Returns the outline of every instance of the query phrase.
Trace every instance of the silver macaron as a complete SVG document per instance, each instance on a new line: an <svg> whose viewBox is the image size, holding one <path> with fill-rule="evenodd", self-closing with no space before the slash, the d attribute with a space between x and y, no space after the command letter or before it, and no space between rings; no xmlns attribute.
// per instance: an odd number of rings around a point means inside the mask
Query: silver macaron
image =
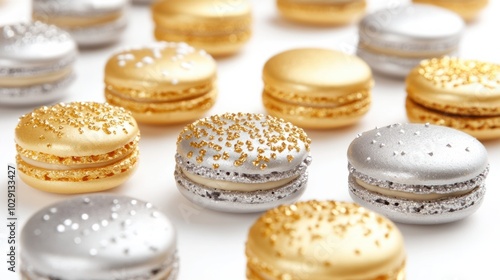
<svg viewBox="0 0 500 280"><path fill-rule="evenodd" d="M398 4L391 7L377 11L364 17L359 26L359 40L357 54L369 64L375 72L403 78L423 59L448 55L457 55L461 38L465 27L465 23L460 16L446 9L434 6L422 4Z"/></svg>
<svg viewBox="0 0 500 280"><path fill-rule="evenodd" d="M71 0L33 0L33 18L45 22L57 25L71 33L79 46L86 47L98 46L108 44L119 40L127 25L127 11L129 4L129 0L109 0L105 1L87 0L81 0L77 1Z"/></svg>
<svg viewBox="0 0 500 280"><path fill-rule="evenodd" d="M176 232L167 217L149 203L129 197L110 194L96 194L75 197L46 207L34 214L26 223L21 234L21 268L23 279L34 280L44 279L81 280L85 279L100 280L116 279L123 280L176 280L178 268L178 260L176 252Z"/></svg>
<svg viewBox="0 0 500 280"><path fill-rule="evenodd" d="M11 105L43 104L59 99L67 93L67 89L75 77L73 66L78 54L76 43L68 33L52 25L48 25L40 22L34 22L0 26L0 103Z"/></svg>
<svg viewBox="0 0 500 280"><path fill-rule="evenodd" d="M178 137L177 146L175 177L179 191L189 200L203 207L219 211L242 213L247 212L260 212L277 206L283 203L291 203L297 200L305 190L307 183L307 168L311 162L311 158L309 154L310 140L302 129L275 117L258 114L242 113L227 113L201 119L185 127Z"/></svg>
<svg viewBox="0 0 500 280"><path fill-rule="evenodd" d="M451 222L464 218L475 212L481 205L485 192L485 181L489 168L487 150L477 139L465 133L451 128L426 124L394 124L361 133L350 145L347 153L349 164L349 191L354 201L365 207L378 212L397 222L417 224L431 224Z"/></svg>

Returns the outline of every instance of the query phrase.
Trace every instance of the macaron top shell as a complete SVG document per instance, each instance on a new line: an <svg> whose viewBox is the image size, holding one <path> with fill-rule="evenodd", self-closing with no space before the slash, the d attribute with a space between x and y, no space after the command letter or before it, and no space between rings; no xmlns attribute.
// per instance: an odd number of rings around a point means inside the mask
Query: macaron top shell
<svg viewBox="0 0 500 280"><path fill-rule="evenodd" d="M80 17L85 16L89 17L118 12L128 5L128 0L81 0L77 1L71 0L33 0L33 9L37 14L45 13L49 15L75 16Z"/></svg>
<svg viewBox="0 0 500 280"><path fill-rule="evenodd" d="M453 113L465 113L465 115L500 115L500 65L486 62L456 58L445 57L441 58L435 58L422 61L419 66L415 67L406 79L408 95L411 99L423 100L431 107L437 106L446 107L458 107Z"/></svg>
<svg viewBox="0 0 500 280"><path fill-rule="evenodd" d="M431 51L435 48L440 49L448 49L458 47L458 43L465 26L464 21L456 14L443 8L430 5L420 4L410 4L406 5L399 5L395 8L383 9L368 15L360 22L360 41L365 43L373 47L377 47L405 52Z"/></svg>
<svg viewBox="0 0 500 280"><path fill-rule="evenodd" d="M283 52L276 55L269 59L264 66L263 71L263 80L266 85L275 87L280 90L289 91L306 92L312 95L325 96L343 95L371 88L373 83L371 70L367 64L358 57L332 50L308 48L309 49L296 49Z"/></svg>
<svg viewBox="0 0 500 280"><path fill-rule="evenodd" d="M475 138L463 132L448 127L425 124L396 124L364 132L357 137L350 145L347 153L349 163L359 172L369 177L379 180L385 180L395 183L411 185L445 185L463 182L474 178L483 173L488 166L487 152L484 146Z"/></svg>
<svg viewBox="0 0 500 280"><path fill-rule="evenodd" d="M258 174L288 171L298 166L309 156L310 140L304 131L290 123L274 117L260 114L242 113L227 113L198 120L184 128L177 140L177 153L187 162L191 161L203 167L215 170L232 171L242 174Z"/></svg>
<svg viewBox="0 0 500 280"><path fill-rule="evenodd" d="M171 43L161 42L148 47L126 50L112 56L108 61L105 68L105 84L127 89L166 92L170 91L174 92L198 86L211 86L215 80L217 67L213 58L203 50L199 50L184 43Z"/></svg>
<svg viewBox="0 0 500 280"><path fill-rule="evenodd" d="M261 265L262 272L270 276L269 279L313 279L317 280L336 279L342 280L353 279L377 279L388 274L397 272L404 266L405 258L404 244L402 235L393 223L384 217L352 203L307 201L294 204L281 206L267 212L259 218L249 231L247 246L247 255L249 259L249 266Z"/></svg>
<svg viewBox="0 0 500 280"><path fill-rule="evenodd" d="M48 275L54 278L68 280L95 279L140 279L132 277L149 276L151 272L163 266L167 259L175 254L176 246L176 235L173 226L166 216L160 212L149 203L128 197L109 194L96 194L87 196L80 196L62 201L40 210L29 219L23 229L21 236L22 251L21 256L23 264L34 270L37 274Z"/></svg>
<svg viewBox="0 0 500 280"><path fill-rule="evenodd" d="M130 112L122 108L103 103L85 102L73 102L66 104L62 103L52 106L39 108L21 117L15 131L15 142L24 149L62 157L72 157L97 155L109 153L133 141L139 134L138 126Z"/></svg>
<svg viewBox="0 0 500 280"><path fill-rule="evenodd" d="M11 25L5 25L0 28L0 76L3 74L20 75L23 68L42 68L40 69L29 69L32 70L50 69L52 67L57 67L57 64L72 61L76 58L77 50L77 46L75 42L68 33L52 25L48 25L40 22L35 22L31 23L22 23Z"/></svg>

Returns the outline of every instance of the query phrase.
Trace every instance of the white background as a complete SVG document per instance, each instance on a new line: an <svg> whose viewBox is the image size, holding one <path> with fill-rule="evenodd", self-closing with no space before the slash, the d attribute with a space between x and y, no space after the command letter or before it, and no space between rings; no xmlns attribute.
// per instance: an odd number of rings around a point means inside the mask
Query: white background
<svg viewBox="0 0 500 280"><path fill-rule="evenodd" d="M259 214L235 214L219 213L193 206L177 192L173 176L174 166L175 140L182 126L149 126L141 125L141 161L138 170L130 180L111 192L137 197L151 202L169 215L178 229L178 245L181 261L180 280L209 279L236 280L245 278L245 265L244 246L248 229ZM487 181L487 193L482 207L472 216L462 221L449 224L429 226L398 225L404 235L408 257L408 280L441 280L498 279L498 264L500 249L500 188L500 140L485 143L490 156L491 171ZM353 53L357 39L355 25L336 28L316 28L288 23L278 16L272 0L254 0L254 34L247 46L238 55L218 60L220 93L218 101L210 114L232 111L264 112L261 103L261 71L266 59L279 52L296 47L325 47ZM357 133L379 126L407 121L404 108L405 90L403 81L376 75L372 109L359 124L346 128L328 131L307 131L313 141L309 185L302 199L330 199L351 201L348 194L346 149ZM153 41L150 11L147 7L132 6L129 25L120 43L98 49L82 50L76 65L77 80L71 87L64 101L103 101L103 69L108 56L125 46L146 44ZM0 279L19 279L7 271L6 212L7 163L15 163L14 129L19 116L34 108L0 108ZM461 56L500 63L498 36L500 1L494 0L478 20L468 25L461 47ZM18 180L18 199L17 210L20 227L38 209L69 197L35 190ZM28 19L30 15L29 1L24 0L0 0L0 25ZM398 3L392 0L368 0L370 11ZM212 0L221 5L235 4L237 0Z"/></svg>

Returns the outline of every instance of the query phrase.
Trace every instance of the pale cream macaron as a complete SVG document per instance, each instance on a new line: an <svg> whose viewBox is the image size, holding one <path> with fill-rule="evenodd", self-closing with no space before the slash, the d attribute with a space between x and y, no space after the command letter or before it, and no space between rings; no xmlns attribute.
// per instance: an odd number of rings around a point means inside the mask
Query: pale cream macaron
<svg viewBox="0 0 500 280"><path fill-rule="evenodd" d="M369 110L371 103L371 89L374 83L370 67L358 57L337 51L325 49L306 48L289 50L278 54L270 58L263 67L263 74L264 88L262 96L264 106L269 114L284 119L304 128L326 129L339 127L353 124L360 120Z"/></svg>
<svg viewBox="0 0 500 280"><path fill-rule="evenodd" d="M215 103L217 96L217 65L213 58L206 52L183 43L161 42L142 47L124 50L112 56L108 61L105 67L105 98L110 104L123 107L131 111L138 122L153 124L165 124L182 123L202 117Z"/></svg>
<svg viewBox="0 0 500 280"><path fill-rule="evenodd" d="M215 56L224 56L233 54L239 51L247 42L250 38L252 33L252 19L251 2L247 0L215 1L199 0L167 0L165 1L157 1L151 5L153 20L155 24L154 36L157 40L179 42L185 42L196 47L201 48Z"/></svg>
<svg viewBox="0 0 500 280"><path fill-rule="evenodd" d="M469 21L474 20L478 15L488 4L490 0L413 0L414 3L430 4L442 7L453 11L460 15L464 20Z"/></svg>
<svg viewBox="0 0 500 280"><path fill-rule="evenodd" d="M443 125L463 131L481 140L500 138L500 65L488 62L449 57L422 60L419 66L415 67L408 76L406 80L407 93L406 108L408 118L411 122Z"/></svg>
<svg viewBox="0 0 500 280"><path fill-rule="evenodd" d="M389 220L371 211L352 203L329 201L307 201L289 205L282 205L263 214L250 228L246 245L247 267L247 280L380 280L404 280L406 258L403 237L397 227Z"/></svg>
<svg viewBox="0 0 500 280"><path fill-rule="evenodd" d="M364 15L366 8L366 0L276 0L278 10L283 17L289 20L301 23L320 25L342 25L357 21Z"/></svg>
<svg viewBox="0 0 500 280"><path fill-rule="evenodd" d="M44 191L58 193L84 193L105 190L118 186L127 180L137 166L139 152L138 148L139 134L138 126L131 113L125 109L101 103L87 102L75 102L66 104L62 103L52 106L39 108L21 117L15 131L15 138L17 153L16 159L20 177L26 184Z"/></svg>

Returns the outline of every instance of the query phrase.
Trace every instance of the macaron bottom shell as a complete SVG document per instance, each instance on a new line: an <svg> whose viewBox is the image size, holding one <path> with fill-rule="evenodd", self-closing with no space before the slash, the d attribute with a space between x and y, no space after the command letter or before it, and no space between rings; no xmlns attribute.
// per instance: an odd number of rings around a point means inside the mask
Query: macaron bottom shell
<svg viewBox="0 0 500 280"><path fill-rule="evenodd" d="M406 98L406 110L407 116L410 122L419 123L428 123L450 127L460 130L473 136L480 140L490 140L500 138L500 116L465 116L449 114L436 111L437 110L428 109L418 104L409 98Z"/></svg>
<svg viewBox="0 0 500 280"><path fill-rule="evenodd" d="M475 19L480 11L485 8L488 4L489 0L472 0L460 1L426 0L412 0L416 3L431 4L439 6L453 11L460 15L463 19L467 21L471 21Z"/></svg>
<svg viewBox="0 0 500 280"><path fill-rule="evenodd" d="M292 181L285 185L277 188L266 190L259 190L246 192L240 191L232 191L212 188L195 183L184 175L180 167L177 166L174 174L177 184L178 189L183 196L193 203L212 210L225 212L240 213L244 213L261 212L283 204L292 203L299 199L306 189L308 176L307 171Z"/></svg>
<svg viewBox="0 0 500 280"><path fill-rule="evenodd" d="M26 163L18 156L17 163L21 180L30 186L40 190L55 193L70 194L94 192L110 189L118 186L128 180L135 170L138 164L138 152L137 150L117 163L100 168L91 168L67 170L44 170L40 168L32 166ZM62 177L51 179L47 174L52 171L56 174L60 173L63 177L64 171L70 173L72 178L66 178Z"/></svg>
<svg viewBox="0 0 500 280"><path fill-rule="evenodd" d="M206 94L191 99L168 102L141 101L128 99L118 93L116 93L106 89L105 96L107 102L113 105L123 107L131 111L134 117L138 122L152 124L171 124L184 123L201 117L213 107L216 101L218 93L216 87Z"/></svg>
<svg viewBox="0 0 500 280"><path fill-rule="evenodd" d="M437 224L453 222L464 218L474 213L481 206L485 192L484 183L471 191L465 194L457 196L449 195L451 197L434 200L412 200L386 196L366 189L356 182L356 180L351 173L348 180L349 192L352 199L357 203L362 206L377 212L396 222L412 224Z"/></svg>
<svg viewBox="0 0 500 280"><path fill-rule="evenodd" d="M350 104L343 105L339 107L331 107L303 106L299 104L295 104L289 103L283 100L279 100L271 96L264 91L262 97L264 106L270 115L287 120L300 127L318 129L328 129L352 125L360 120L369 110L371 103L371 99L369 96L365 98Z"/></svg>

